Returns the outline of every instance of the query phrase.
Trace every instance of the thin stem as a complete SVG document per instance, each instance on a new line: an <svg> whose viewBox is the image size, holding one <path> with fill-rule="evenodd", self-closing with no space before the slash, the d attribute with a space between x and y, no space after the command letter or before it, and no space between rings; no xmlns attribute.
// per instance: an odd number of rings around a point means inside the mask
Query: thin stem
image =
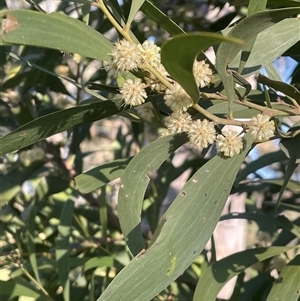
<svg viewBox="0 0 300 301"><path fill-rule="evenodd" d="M129 41L132 42L134 42L132 38L129 33L130 32L125 31L121 25L117 22L111 13L107 8L103 1L104 0L98 0L98 2L92 3L92 5L97 7L102 10L103 14L104 13L111 23L121 35Z"/></svg>
<svg viewBox="0 0 300 301"><path fill-rule="evenodd" d="M273 109L263 106L255 104L246 100L241 101L236 99L233 102L236 104L242 105L247 107L255 109L266 113L272 117L273 116L286 116L290 115L291 111L290 110L286 111L284 111ZM228 101L227 97L221 94L213 93L202 93L202 96L205 98L210 98Z"/></svg>
<svg viewBox="0 0 300 301"><path fill-rule="evenodd" d="M48 299L48 300L53 301L54 301L48 293L39 282L37 282L23 266L24 265L20 265L21 268L26 277L35 284L43 293Z"/></svg>
<svg viewBox="0 0 300 301"><path fill-rule="evenodd" d="M247 125L249 123L246 121L231 120L218 117L215 115L209 112L197 104L193 104L193 108L200 113L214 122L218 124L230 125L243 126Z"/></svg>
<svg viewBox="0 0 300 301"><path fill-rule="evenodd" d="M153 75L164 85L168 88L171 88L172 84L168 81L166 77L165 77L155 68L148 63L145 64L140 66L142 69L146 69L147 70Z"/></svg>

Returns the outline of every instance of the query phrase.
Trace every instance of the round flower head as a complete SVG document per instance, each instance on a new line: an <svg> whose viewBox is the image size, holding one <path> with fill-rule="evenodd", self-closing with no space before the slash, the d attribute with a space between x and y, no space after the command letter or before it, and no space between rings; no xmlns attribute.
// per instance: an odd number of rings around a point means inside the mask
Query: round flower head
<svg viewBox="0 0 300 301"><path fill-rule="evenodd" d="M198 119L197 120L192 122L187 131L188 132L188 136L192 145L200 149L202 149L207 147L215 141L215 135L216 133L214 127L214 122L209 122L206 118L202 121Z"/></svg>
<svg viewBox="0 0 300 301"><path fill-rule="evenodd" d="M223 132L217 136L216 142L217 150L227 157L232 157L235 155L239 154L243 148L243 138L237 134L239 133L237 132L232 130L228 130Z"/></svg>
<svg viewBox="0 0 300 301"><path fill-rule="evenodd" d="M197 85L201 87L202 88L208 85L211 81L212 71L209 67L209 64L206 64L204 60L200 61L195 60L193 67L193 72Z"/></svg>
<svg viewBox="0 0 300 301"><path fill-rule="evenodd" d="M172 111L176 111L181 110L185 111L190 107L191 107L193 103L191 98L179 84L175 82L172 86L171 89L167 89L165 92L164 98L165 100L165 104L170 107Z"/></svg>
<svg viewBox="0 0 300 301"><path fill-rule="evenodd" d="M170 134L180 133L182 132L186 132L191 123L192 122L191 117L187 112L177 111L175 112L173 112L170 116L165 119L165 123L167 127Z"/></svg>
<svg viewBox="0 0 300 301"><path fill-rule="evenodd" d="M111 53L112 59L112 64L116 66L118 71L128 71L137 69L138 65L141 64L142 60L142 55L136 44L130 42L124 39L115 43L113 49Z"/></svg>
<svg viewBox="0 0 300 301"><path fill-rule="evenodd" d="M120 90L120 93L125 105L131 106L135 106L140 105L144 103L146 98L147 98L147 95L145 91L145 84L141 82L141 79L137 78L136 77L134 81L131 79L127 79Z"/></svg>
<svg viewBox="0 0 300 301"><path fill-rule="evenodd" d="M148 63L152 66L158 66L156 65L160 64L160 47L159 47L152 41L150 41L150 42L146 40L142 45L140 44L138 45L138 49L139 49L142 55L142 63Z"/></svg>
<svg viewBox="0 0 300 301"><path fill-rule="evenodd" d="M259 114L251 118L251 120L249 126L249 130L254 139L261 141L267 140L272 136L274 135L275 127L274 121L273 120L269 121L270 117L267 115Z"/></svg>

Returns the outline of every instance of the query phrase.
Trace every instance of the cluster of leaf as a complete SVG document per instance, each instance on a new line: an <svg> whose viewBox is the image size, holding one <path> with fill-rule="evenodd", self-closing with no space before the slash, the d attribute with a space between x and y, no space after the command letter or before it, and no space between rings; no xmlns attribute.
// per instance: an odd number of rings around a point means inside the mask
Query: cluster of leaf
<svg viewBox="0 0 300 301"><path fill-rule="evenodd" d="M300 102L300 92L293 86L284 84L271 64L278 57L287 54L299 61L298 18L292 17L300 12L300 8L285 8L265 11L266 1L250 1L248 18L236 25L230 36L247 41L243 53L251 52L247 59L238 55L243 45L224 43L218 49L215 73L224 84L207 91L207 96L218 91L232 98L231 107L235 118L247 118L259 113L257 107L250 108L232 100L236 98L231 79L226 72L227 64L245 76L266 68L269 78L259 77L261 82L270 87L270 93L252 89L248 96L248 102L286 112L295 118L278 119L278 130L293 126L281 139L281 148L252 161L246 156L253 147L252 137L245 135L245 146L241 155L228 159L213 155L215 151L191 152L187 160L178 166L173 163L174 152L186 142L185 135L172 135L154 140L150 129L156 135L156 126L144 124L130 108L124 108L111 92L114 88L108 85L106 74L96 62L109 59L112 42L105 36L112 26L99 10L91 10L91 1L78 0L74 6L63 0L57 10L65 12L48 14L31 10L3 10L0 15L1 31L0 45L6 54L1 63L1 136L0 141L1 169L1 213L0 220L1 260L0 297L9 300L25 300L26 296L38 300L125 300L215 300L220 289L235 275L239 275L231 300L288 300L299 300L298 279L300 260L297 250L300 235L299 204L300 191L298 166L300 146L296 110ZM194 99L200 97L190 69L195 57L209 46L222 42L225 38L207 34L187 34L149 1L125 1L123 8L115 1L103 1L122 23L140 8L146 17L170 35L182 34L166 42L162 48L162 61L170 73ZM258 230L269 234L268 246L253 248L253 241L247 250L216 261L214 245L210 261L204 249L220 217L228 196L234 192L248 194L246 213L222 216L222 220L238 218L254 221L258 226ZM82 146L90 137L91 123L96 122L101 126L105 120L115 121L116 117L130 120L130 135L124 136L120 131L115 139L120 148L112 150L114 159L83 173L83 162L88 153L82 152ZM185 171L189 171L189 179L168 210L161 214L163 203L171 183ZM216 116L227 117L228 104L217 98L207 97L203 106ZM109 183L121 177L117 211L107 199L112 193ZM257 171L271 165L273 174L279 174L275 179L263 179ZM280 277L276 280L270 275L279 254L285 264L278 270ZM160 95L150 98L158 114L165 114ZM149 35L133 22L132 31L141 42ZM89 89L89 82L96 81L107 90L97 93ZM47 137L69 131L58 143ZM256 207L258 194L264 199L262 210ZM286 6L295 7L300 1L286 1ZM79 14L78 21L66 15L75 12ZM293 82L297 83L299 68L294 73ZM260 267L252 268L252 275L248 268L260 262ZM149 231L141 231L144 220ZM276 91L284 92L286 96L277 96ZM79 58L73 57L69 53L80 54ZM39 10L38 2L30 1ZM173 10L180 16L180 7ZM269 1L268 5L276 5L276 1ZM145 141L155 140L145 147ZM288 213L289 219L279 213ZM250 280L245 282L245 273Z"/></svg>

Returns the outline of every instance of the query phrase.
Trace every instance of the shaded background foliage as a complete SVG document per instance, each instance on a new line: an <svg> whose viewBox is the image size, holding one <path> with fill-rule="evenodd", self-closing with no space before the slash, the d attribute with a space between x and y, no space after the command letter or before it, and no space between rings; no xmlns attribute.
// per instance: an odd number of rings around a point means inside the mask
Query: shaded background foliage
<svg viewBox="0 0 300 301"><path fill-rule="evenodd" d="M11 300L25 300L25 296L41 300L94 300L102 294L115 277L132 259L121 232L116 208L119 183L116 179L122 175L131 158L158 136L157 125L141 122L134 111L125 111L116 104L115 111L111 111L101 120L87 112L86 120L94 121L50 137L7 154L1 157L1 270L1 297ZM276 204L288 163L287 156L271 141L253 151L244 163L246 167L238 175L238 180L246 180L232 188L232 193L246 192L246 212L238 215L230 214L221 217L225 220L239 217L249 221L247 247L268 247L252 251L267 254L258 259L244 254L241 261L235 256L226 263L218 261L216 267L220 273L212 277L223 285L230 277L221 273L232 264L232 271L236 273L234 264L248 266L255 265L240 274L231 300L267 300L269 291L275 281L270 272L279 273L288 261L295 276L299 270L299 258L293 249L273 249L291 243L296 244L299 237L299 167L294 173L283 196L280 207L276 211ZM98 95L110 99L114 98L117 84L107 77L101 62L74 54L28 46L5 46L1 47L0 75L1 84L0 123L2 136L37 118L69 108L93 104ZM184 146L178 150L185 154L185 159L175 163L173 154L152 174L142 207L143 233L145 241L150 241L163 213L168 206L168 188L172 182L187 171L187 179L215 155L214 150L200 152ZM207 31L216 32L225 28L237 17L246 16L247 1L231 1L230 5L225 1L153 1L156 5L185 31ZM153 300L192 300L195 291L200 296L205 282L201 283L201 275L212 273L209 267L216 261L215 247L213 242L210 249L204 249L191 266ZM97 8L89 14L80 4L61 1L55 9L85 22L88 18L91 26L114 41L117 36L110 23ZM160 45L170 36L161 25L142 13L138 13L131 29L140 41L151 38ZM107 171L102 167L101 178L97 167L93 172L89 181L75 177L88 169L113 160L119 160L114 165L108 164ZM299 41L282 56L288 56L299 63ZM291 76L291 83L299 88L300 69L298 64ZM131 1L124 1L121 8L125 16L129 15ZM33 6L17 1L7 2L6 6L19 5L34 10ZM100 90L91 90L90 82L100 84ZM286 129L293 123L288 118L281 123ZM282 5L275 1L269 1L268 5L273 8ZM93 181L97 181L91 189L82 190ZM53 120L49 119L49 123L59 122L63 124L65 119ZM284 213L290 220L277 217L279 213ZM208 282L212 291L220 290ZM200 288L196 288L200 276ZM51 1L43 3L52 5ZM42 1L34 2L43 5Z"/></svg>

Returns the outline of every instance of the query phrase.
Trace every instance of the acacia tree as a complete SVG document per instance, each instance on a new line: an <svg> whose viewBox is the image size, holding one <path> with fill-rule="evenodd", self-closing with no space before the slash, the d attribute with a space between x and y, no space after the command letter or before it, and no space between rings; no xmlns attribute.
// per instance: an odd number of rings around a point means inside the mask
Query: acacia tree
<svg viewBox="0 0 300 301"><path fill-rule="evenodd" d="M293 74L293 86L283 82L272 64L274 60L287 55L299 61L299 1L285 1L285 7L276 8L276 1L249 1L246 16L226 27L237 11L222 23L199 23L196 18L177 20L181 28L150 1L128 1L121 5L116 1L99 1L79 0L71 4L62 0L56 12L46 13L36 1L29 1L32 7L22 10L2 9L1 14L2 79L1 92L1 206L2 275L0 295L12 300L22 297L30 297L39 300L153 300L216 300L219 291L234 275L238 278L231 300L299 300L299 295L299 199L299 138L300 116L299 67ZM263 246L250 244L248 249L216 261L213 243L209 257L205 248L218 222L229 195L244 192L248 195L246 213L222 216L222 220L239 218L255 222L269 241ZM87 155L83 150L84 144L91 136L91 123L102 125L107 119L112 125L121 119L130 131L125 136L120 129L114 138L118 145L111 153L112 159L87 171L83 170L83 162ZM162 213L163 202L171 183L185 171L189 171L189 178L171 205ZM258 146L279 140L279 149L269 151L255 160L247 154ZM112 195L110 182L119 178L120 182L117 207L106 199ZM174 165L173 156L183 145L190 154L180 166ZM258 171L272 164L272 178L261 177ZM216 55L216 63L211 62L204 53L211 45ZM260 86L254 89L245 78L254 74ZM67 133L59 143L55 143L52 136L58 133ZM186 33L182 28L198 28L202 31ZM259 195L263 200L263 207L256 200ZM261 74L262 69L266 69L267 77ZM179 12L171 5L170 11ZM203 31L204 25L211 31Z"/></svg>

